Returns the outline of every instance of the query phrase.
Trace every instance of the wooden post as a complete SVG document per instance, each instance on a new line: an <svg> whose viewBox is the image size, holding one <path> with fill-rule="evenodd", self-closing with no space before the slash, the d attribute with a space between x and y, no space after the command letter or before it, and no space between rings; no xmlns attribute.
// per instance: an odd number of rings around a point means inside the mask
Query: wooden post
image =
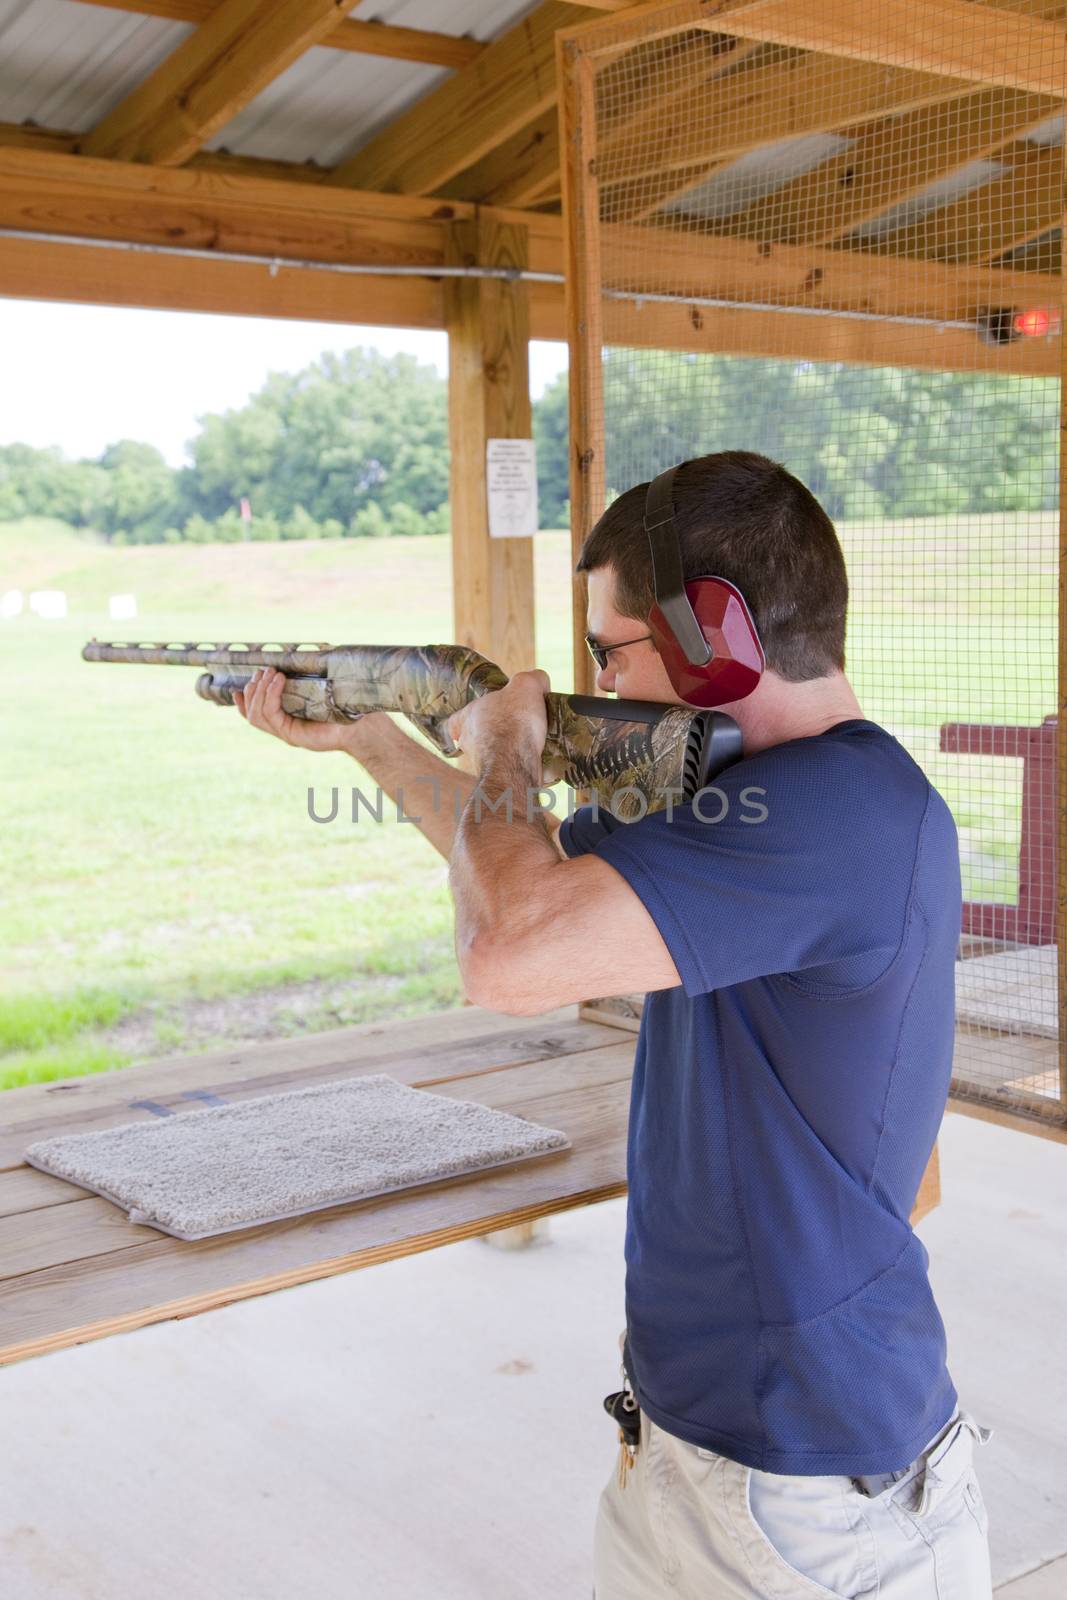
<svg viewBox="0 0 1067 1600"><path fill-rule="evenodd" d="M594 65L575 40L557 38L564 235L566 325L569 350L569 413L572 564L576 563L581 544L604 508L605 483L603 383L601 358L603 340L600 283L599 195L595 167L595 118ZM573 598L574 682L577 693L595 693L595 669L585 645L585 584L575 584Z"/></svg>
<svg viewBox="0 0 1067 1600"><path fill-rule="evenodd" d="M535 666L533 538L490 539L486 490L486 449L489 438L532 438L528 356L529 310L525 283L500 279L456 278L445 280L445 313L449 342L450 499L452 543L454 642L474 647L509 673ZM449 228L446 257L449 264L525 268L528 260L526 228L483 219L455 223Z"/></svg>
<svg viewBox="0 0 1067 1600"><path fill-rule="evenodd" d="M454 642L472 646L509 673L535 666L535 612L532 538L490 539L486 487L486 451L489 438L532 438L532 416L529 392L529 309L525 283L498 279L445 279L445 319L449 340L450 507L452 547ZM516 267L528 266L526 228L482 219L455 223L448 229L447 264ZM548 1220L538 1219L483 1236L486 1243L502 1249L524 1248L548 1239ZM471 771L469 761L461 755L459 764Z"/></svg>
<svg viewBox="0 0 1067 1600"><path fill-rule="evenodd" d="M1067 1117L1067 492L1067 328L1067 265L1061 261L1061 363L1058 593L1058 703L1056 765L1057 914L1056 919L1058 1019L1060 1117ZM1067 238L1067 211L1065 207L1062 232ZM1065 168L1067 164L1067 150L1065 146Z"/></svg>

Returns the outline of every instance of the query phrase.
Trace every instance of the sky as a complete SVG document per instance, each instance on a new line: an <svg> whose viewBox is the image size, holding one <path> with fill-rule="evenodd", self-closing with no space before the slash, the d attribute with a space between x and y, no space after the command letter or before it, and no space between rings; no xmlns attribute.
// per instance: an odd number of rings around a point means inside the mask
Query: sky
<svg viewBox="0 0 1067 1600"><path fill-rule="evenodd" d="M295 371L328 350L339 351L361 345L389 355L405 351L447 373L447 339L444 333L279 320L0 299L0 444L21 442L40 447L56 445L70 458L97 457L108 444L127 437L155 444L173 466L182 464L185 444L197 431L197 416L242 405L272 371ZM531 391L534 398L567 366L566 345L536 341L530 345Z"/></svg>

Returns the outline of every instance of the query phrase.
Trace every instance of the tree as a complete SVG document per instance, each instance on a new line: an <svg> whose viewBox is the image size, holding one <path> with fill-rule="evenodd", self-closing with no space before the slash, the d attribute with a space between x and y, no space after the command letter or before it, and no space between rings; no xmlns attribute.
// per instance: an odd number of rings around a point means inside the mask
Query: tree
<svg viewBox="0 0 1067 1600"><path fill-rule="evenodd" d="M176 475L153 445L123 439L107 448L98 460L107 475L105 495L100 511L101 531L112 536L119 532L135 535L142 543L159 541L178 516L178 499Z"/></svg>
<svg viewBox="0 0 1067 1600"><path fill-rule="evenodd" d="M347 528L362 509L374 503L387 515L391 507L404 503L423 515L434 511L448 494L448 445L445 383L436 370L407 355L386 356L359 348L339 354L327 354L297 374L273 374L244 407L200 418L201 432L191 445L192 463L182 482L189 508L211 519L248 496L255 514L267 512L290 524L298 505L317 524L332 519Z"/></svg>
<svg viewBox="0 0 1067 1600"><path fill-rule="evenodd" d="M614 348L604 354L606 474L609 497L682 459L728 448L756 449L782 462L811 488L833 518L857 520L1052 509L1058 494L1058 384L1052 380ZM59 451L14 444L0 447L0 519L46 514L124 541L386 536L447 531L448 451L445 383L434 367L358 348L324 356L298 373L272 375L244 406L201 418L189 465L175 474L155 447L128 439L111 444L96 461L66 461ZM563 374L533 405L542 526L559 526L569 519L568 379ZM251 527L240 516L240 502L247 497L254 511Z"/></svg>
<svg viewBox="0 0 1067 1600"><path fill-rule="evenodd" d="M569 519L570 486L569 481L570 444L568 426L568 378L565 372L548 385L533 407L533 430L536 443L539 515L540 526L548 528L565 526Z"/></svg>

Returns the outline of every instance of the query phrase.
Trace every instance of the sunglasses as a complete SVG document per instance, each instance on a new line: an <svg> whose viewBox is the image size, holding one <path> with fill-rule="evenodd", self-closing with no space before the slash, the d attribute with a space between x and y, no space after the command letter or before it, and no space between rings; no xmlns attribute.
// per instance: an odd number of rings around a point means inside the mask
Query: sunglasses
<svg viewBox="0 0 1067 1600"><path fill-rule="evenodd" d="M653 638L651 634L647 634L634 639L619 642L609 646L604 646L596 642L587 634L585 638L586 645L598 667L602 670L607 667L609 655L615 650Z"/></svg>

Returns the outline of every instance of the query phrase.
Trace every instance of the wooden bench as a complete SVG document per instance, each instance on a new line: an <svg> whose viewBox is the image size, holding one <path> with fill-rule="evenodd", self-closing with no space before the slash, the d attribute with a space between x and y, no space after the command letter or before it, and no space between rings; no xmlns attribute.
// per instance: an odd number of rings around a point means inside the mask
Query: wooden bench
<svg viewBox="0 0 1067 1600"><path fill-rule="evenodd" d="M165 1320L186 1317L247 1298L502 1229L624 1194L627 1114L635 1041L633 1031L566 1007L532 1018L512 1018L473 1007L200 1055L171 1057L118 1071L13 1090L0 1095L0 1365ZM185 1242L129 1222L124 1212L106 1200L27 1166L21 1158L27 1145L50 1135L81 1131L359 1074L383 1071L410 1085L483 1103L564 1130L573 1148L541 1159L196 1242ZM935 1150L912 1220L937 1202Z"/></svg>

